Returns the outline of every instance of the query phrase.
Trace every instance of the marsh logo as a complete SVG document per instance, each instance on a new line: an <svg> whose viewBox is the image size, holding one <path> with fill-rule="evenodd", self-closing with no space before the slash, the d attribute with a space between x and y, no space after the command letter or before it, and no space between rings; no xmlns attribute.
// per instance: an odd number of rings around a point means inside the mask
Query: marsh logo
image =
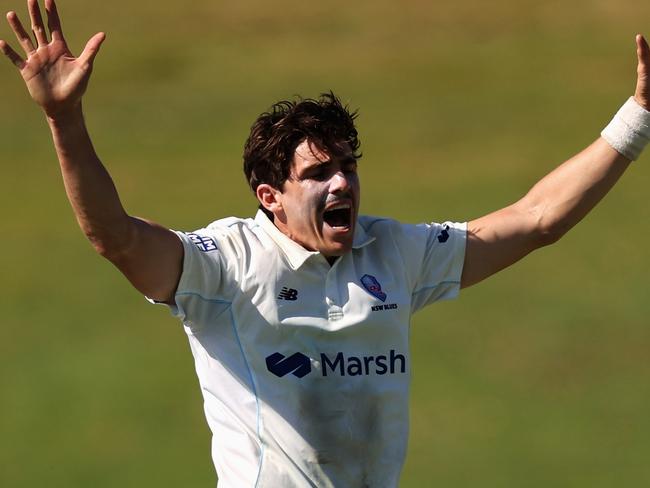
<svg viewBox="0 0 650 488"><path fill-rule="evenodd" d="M372 356L346 356L341 351L332 356L322 353L320 354L321 374L324 377L335 375L342 376L366 376L371 375L402 374L406 373L406 357L392 349L387 354ZM287 357L277 351L266 358L267 369L276 376L283 377L290 373L299 378L304 377L312 371L310 358L299 352Z"/></svg>
<svg viewBox="0 0 650 488"><path fill-rule="evenodd" d="M272 373L279 377L282 377L290 373L299 378L303 377L311 372L311 362L309 358L300 352L297 352L287 358L283 354L276 352L266 358L267 369Z"/></svg>

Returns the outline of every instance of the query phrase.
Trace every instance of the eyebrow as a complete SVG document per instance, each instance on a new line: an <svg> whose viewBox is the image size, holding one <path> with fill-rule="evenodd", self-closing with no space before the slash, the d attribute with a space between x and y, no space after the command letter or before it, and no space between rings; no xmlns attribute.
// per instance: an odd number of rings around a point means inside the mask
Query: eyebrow
<svg viewBox="0 0 650 488"><path fill-rule="evenodd" d="M326 167L332 164L332 161L333 160L329 159L324 161L319 161L312 163L307 166L305 166L299 171L298 176L302 176L305 174L320 168Z"/></svg>
<svg viewBox="0 0 650 488"><path fill-rule="evenodd" d="M339 161L341 165L346 165L350 164L357 163L357 159L351 155L347 155L341 158L335 158L333 161L331 158L323 161L318 161L307 166L302 168L299 175L301 175L317 168L327 167L328 166L334 164L334 162Z"/></svg>

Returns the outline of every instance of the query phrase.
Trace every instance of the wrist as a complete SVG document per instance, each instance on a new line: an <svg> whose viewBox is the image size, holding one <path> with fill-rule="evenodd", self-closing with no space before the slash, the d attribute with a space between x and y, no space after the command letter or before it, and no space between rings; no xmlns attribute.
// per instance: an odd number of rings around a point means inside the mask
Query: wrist
<svg viewBox="0 0 650 488"><path fill-rule="evenodd" d="M640 104L635 97L630 97L622 106L608 125L600 134L608 143L613 148L622 155L633 161L637 159L646 145L650 142L650 112Z"/></svg>
<svg viewBox="0 0 650 488"><path fill-rule="evenodd" d="M45 108L43 109L48 123L52 126L64 126L78 123L79 121L83 121L83 113L81 101L80 101L72 106L60 108L57 110L49 110Z"/></svg>
<svg viewBox="0 0 650 488"><path fill-rule="evenodd" d="M645 109L646 111L650 111L650 100L647 99L647 97L645 98L637 94L635 94L633 98L635 102Z"/></svg>

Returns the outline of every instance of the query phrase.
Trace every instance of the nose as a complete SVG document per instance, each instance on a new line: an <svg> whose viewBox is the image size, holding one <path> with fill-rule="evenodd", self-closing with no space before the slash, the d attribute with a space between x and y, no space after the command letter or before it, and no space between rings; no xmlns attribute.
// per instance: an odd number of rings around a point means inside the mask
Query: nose
<svg viewBox="0 0 650 488"><path fill-rule="evenodd" d="M350 187L350 183L347 176L342 172L344 171L338 170L332 177L330 181L330 187L329 192L335 194L333 193L338 193L347 191Z"/></svg>

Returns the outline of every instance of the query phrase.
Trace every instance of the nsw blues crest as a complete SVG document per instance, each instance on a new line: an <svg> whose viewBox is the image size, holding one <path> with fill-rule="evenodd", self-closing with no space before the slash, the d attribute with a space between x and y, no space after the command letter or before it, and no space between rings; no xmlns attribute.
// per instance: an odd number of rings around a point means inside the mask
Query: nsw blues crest
<svg viewBox="0 0 650 488"><path fill-rule="evenodd" d="M373 275L366 274L361 277L361 282L362 284L368 292L383 302L387 299L387 294L382 291L381 286L377 279Z"/></svg>

